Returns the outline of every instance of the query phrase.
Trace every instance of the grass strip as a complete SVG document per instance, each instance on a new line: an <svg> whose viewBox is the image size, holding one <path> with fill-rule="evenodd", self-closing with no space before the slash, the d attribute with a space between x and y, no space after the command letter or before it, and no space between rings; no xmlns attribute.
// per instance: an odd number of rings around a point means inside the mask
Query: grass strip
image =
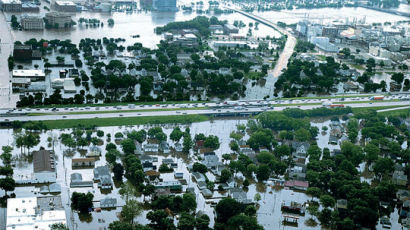
<svg viewBox="0 0 410 230"><path fill-rule="evenodd" d="M193 107L191 108L166 108L162 109L158 108L159 109L148 109L128 110L119 110L99 111L85 111L67 112L63 112L43 113L29 113L26 115L30 116L34 116L53 115L69 115L88 114L96 114L115 113L120 113L139 112L147 112L166 111L174 111L193 110L198 110L209 109L206 107Z"/></svg>
<svg viewBox="0 0 410 230"><path fill-rule="evenodd" d="M168 116L162 116L128 117L102 118L80 119L54 120L40 121L46 125L48 129L62 129L71 128L79 126L89 127L92 126L102 127L109 126L137 125L152 124L189 124L195 122L200 122L209 120L209 117L204 115L172 115Z"/></svg>

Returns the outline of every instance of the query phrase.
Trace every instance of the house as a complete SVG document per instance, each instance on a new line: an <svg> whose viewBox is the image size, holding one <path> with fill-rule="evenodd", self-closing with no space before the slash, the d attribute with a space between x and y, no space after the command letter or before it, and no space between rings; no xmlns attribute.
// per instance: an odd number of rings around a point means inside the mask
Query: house
<svg viewBox="0 0 410 230"><path fill-rule="evenodd" d="M197 183L201 181L205 182L206 180L205 176L204 175L204 174L198 172L194 172L193 171L192 176L195 180Z"/></svg>
<svg viewBox="0 0 410 230"><path fill-rule="evenodd" d="M241 145L239 148L239 152L242 154L247 155L251 155L255 154L255 151L247 145Z"/></svg>
<svg viewBox="0 0 410 230"><path fill-rule="evenodd" d="M95 146L91 146L89 150L86 155L88 157L100 157L101 155L101 149L99 147Z"/></svg>
<svg viewBox="0 0 410 230"><path fill-rule="evenodd" d="M235 180L231 177L232 178L229 178L226 182L221 184L222 188L225 190L227 190L235 187L236 185L236 184Z"/></svg>
<svg viewBox="0 0 410 230"><path fill-rule="evenodd" d="M297 202L291 201L283 201L281 205L281 209L283 212L292 213L303 215L305 214L305 206Z"/></svg>
<svg viewBox="0 0 410 230"><path fill-rule="evenodd" d="M176 143L175 146L175 151L178 152L182 152L183 151L183 147L182 144L178 143Z"/></svg>
<svg viewBox="0 0 410 230"><path fill-rule="evenodd" d="M407 200L410 200L410 191L408 190L399 189L396 194L396 196L399 200L403 202Z"/></svg>
<svg viewBox="0 0 410 230"><path fill-rule="evenodd" d="M70 186L71 188L82 187L93 187L93 181L83 181L82 176L80 173L74 173L69 177L71 177Z"/></svg>
<svg viewBox="0 0 410 230"><path fill-rule="evenodd" d="M347 200L345 199L339 199L338 201L337 199L336 206L336 207L339 212L343 212L347 211Z"/></svg>
<svg viewBox="0 0 410 230"><path fill-rule="evenodd" d="M301 180L304 181L306 178L306 167L304 166L295 166L289 170L289 178L297 180Z"/></svg>
<svg viewBox="0 0 410 230"><path fill-rule="evenodd" d="M116 208L117 204L117 200L116 198L106 197L104 199L100 200L100 208Z"/></svg>
<svg viewBox="0 0 410 230"><path fill-rule="evenodd" d="M157 144L145 144L143 148L144 148L144 152L148 153L147 152L157 153L159 150L159 145Z"/></svg>
<svg viewBox="0 0 410 230"><path fill-rule="evenodd" d="M61 193L61 185L57 183L53 183L48 186L50 194L51 193Z"/></svg>
<svg viewBox="0 0 410 230"><path fill-rule="evenodd" d="M310 145L309 143L305 142L292 142L292 148L295 150L293 154L291 154L295 157L301 157L306 158L307 150L309 149Z"/></svg>
<svg viewBox="0 0 410 230"><path fill-rule="evenodd" d="M392 180L396 185L405 186L407 184L408 180L407 175L405 175L403 171L401 171L395 170L392 176Z"/></svg>
<svg viewBox="0 0 410 230"><path fill-rule="evenodd" d="M155 185L155 188L158 189L168 189L172 191L181 191L182 189L182 184L178 181L163 181L165 182L160 182Z"/></svg>
<svg viewBox="0 0 410 230"><path fill-rule="evenodd" d="M162 163L168 165L172 166L172 164L175 164L173 159L171 158L164 158L163 160L162 158Z"/></svg>
<svg viewBox="0 0 410 230"><path fill-rule="evenodd" d="M289 187L289 188L297 190L301 190L305 191L307 190L309 186L309 182L305 181L293 180L289 180L291 181L286 181L284 185L285 187Z"/></svg>
<svg viewBox="0 0 410 230"><path fill-rule="evenodd" d="M111 189L113 185L111 177L111 174L108 166L107 165L105 166L101 166L94 168L93 172L94 174L94 181L97 181L98 183L98 187L102 189Z"/></svg>
<svg viewBox="0 0 410 230"><path fill-rule="evenodd" d="M183 178L183 172L174 172L174 177L177 178Z"/></svg>
<svg viewBox="0 0 410 230"><path fill-rule="evenodd" d="M133 142L135 143L136 149L134 150L134 154L138 155L142 155L143 154L143 150L141 144L137 141Z"/></svg>
<svg viewBox="0 0 410 230"><path fill-rule="evenodd" d="M204 181L201 181L197 182L197 185L200 190L206 189L207 187L207 183Z"/></svg>
<svg viewBox="0 0 410 230"><path fill-rule="evenodd" d="M359 84L357 83L351 82L353 81L349 81L347 82L343 85L343 89L346 91L357 91L359 88Z"/></svg>
<svg viewBox="0 0 410 230"><path fill-rule="evenodd" d="M204 156L204 158L201 163L205 165L208 169L215 169L218 165L222 165L223 163L219 161L219 160L218 156L214 153L212 154L208 154Z"/></svg>
<svg viewBox="0 0 410 230"><path fill-rule="evenodd" d="M142 163L143 171L145 172L150 171L158 169L157 168L153 163L149 161L146 161Z"/></svg>
<svg viewBox="0 0 410 230"><path fill-rule="evenodd" d="M160 177L160 173L154 170L147 170L149 171L145 171L145 175L149 177L148 178L152 181L155 180Z"/></svg>
<svg viewBox="0 0 410 230"><path fill-rule="evenodd" d="M203 195L205 198L209 198L213 196L213 192L210 190L206 188L201 190L200 190Z"/></svg>
<svg viewBox="0 0 410 230"><path fill-rule="evenodd" d="M52 183L56 182L56 178L57 176L55 168L54 152L47 150L41 149L38 151L33 151L33 161L34 175L34 179L35 183Z"/></svg>
<svg viewBox="0 0 410 230"><path fill-rule="evenodd" d="M72 94L77 92L74 80L74 78L67 78L65 79L64 80L63 87L64 93L68 94Z"/></svg>
<svg viewBox="0 0 410 230"><path fill-rule="evenodd" d="M72 161L72 167L94 167L95 165L95 163L96 159L94 158L73 158Z"/></svg>
<svg viewBox="0 0 410 230"><path fill-rule="evenodd" d="M166 141L162 141L164 142L161 142L160 147L161 151L166 154L170 153L170 149L169 145Z"/></svg>
<svg viewBox="0 0 410 230"><path fill-rule="evenodd" d="M247 193L240 188L231 188L229 191L229 196L233 199L240 203L245 204L251 204L252 202L253 201L247 198Z"/></svg>

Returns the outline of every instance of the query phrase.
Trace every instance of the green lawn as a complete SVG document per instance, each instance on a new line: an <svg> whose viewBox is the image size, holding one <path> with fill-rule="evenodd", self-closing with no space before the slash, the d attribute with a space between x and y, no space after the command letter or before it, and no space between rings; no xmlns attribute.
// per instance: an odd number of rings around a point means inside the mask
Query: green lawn
<svg viewBox="0 0 410 230"><path fill-rule="evenodd" d="M86 114L95 114L114 113L120 113L139 112L146 112L165 111L172 111L191 110L200 110L207 109L207 107L195 107L191 108L167 108L159 109L161 108L146 109L126 110L120 110L100 111L85 111L67 112L63 112L43 113L30 113L26 115L33 116L52 115L67 115Z"/></svg>
<svg viewBox="0 0 410 230"><path fill-rule="evenodd" d="M60 108L64 108L83 107L95 107L116 106L126 106L130 104L139 105L149 105L162 104L160 105L167 104L197 104L206 102L208 101L168 101L164 102L154 101L150 101L148 102L117 102L113 103L95 104L62 104L54 105L56 104L48 105L36 105L28 107L29 108L49 108L53 107Z"/></svg>
<svg viewBox="0 0 410 230"><path fill-rule="evenodd" d="M172 124L189 124L189 123L206 121L210 118L204 115L173 115L169 116L157 116L135 117L126 117L104 118L82 119L53 120L49 121L42 121L42 123L46 125L48 129L61 129L77 127L78 125L86 127L95 126L101 127L108 126L138 125L149 124L163 124L167 123Z"/></svg>
<svg viewBox="0 0 410 230"><path fill-rule="evenodd" d="M385 116L397 116L410 117L410 109L408 108L403 108L401 109L394 110L392 111L379 112L377 113Z"/></svg>
<svg viewBox="0 0 410 230"><path fill-rule="evenodd" d="M361 66L363 65L353 64L349 64L352 65L350 66L359 70L365 70L365 67Z"/></svg>

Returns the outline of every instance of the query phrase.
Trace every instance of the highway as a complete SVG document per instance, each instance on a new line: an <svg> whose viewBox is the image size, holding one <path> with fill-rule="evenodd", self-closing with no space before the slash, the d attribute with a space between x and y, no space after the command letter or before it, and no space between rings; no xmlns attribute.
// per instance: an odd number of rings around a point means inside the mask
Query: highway
<svg viewBox="0 0 410 230"><path fill-rule="evenodd" d="M10 114L6 117L1 117L0 122L11 121L39 121L52 120L75 119L88 119L109 118L149 116L159 116L182 115L212 115L221 116L255 114L266 111L281 111L287 108L299 108L304 110L322 107L323 105L319 103L306 103L304 104L293 103L296 105L277 106L271 103L264 103L259 106L244 104L232 106L227 106L218 108L217 106L213 107L196 108L194 107L186 108L183 110L170 110L160 109L153 111L152 110L124 111L119 110L115 111L102 113L98 111L90 111L86 113L81 113L79 114L55 112L55 114L50 113L44 113L44 115L38 114L34 116L32 115L21 113ZM346 106L355 107L369 107L392 106L405 106L410 104L410 101L381 101L376 103L372 102L360 102L350 104L346 104Z"/></svg>
<svg viewBox="0 0 410 230"><path fill-rule="evenodd" d="M45 114L44 115L60 113L60 114L81 113L119 112L127 110L125 111L129 112L133 111L138 112L144 112L144 110L186 110L193 109L210 108L228 106L261 107L266 106L278 106L312 104L321 104L324 102L328 102L337 104L344 103L370 102L370 96L364 95L359 95L342 98L319 99L315 98L309 99L299 99L265 100L244 100L234 101L218 102L196 103L195 102L183 104L148 104L134 105L134 104L118 106L105 106L103 105L99 106L77 107L55 108L51 107L47 108L23 108L8 110L10 109L0 109L0 116L24 115L28 113L34 113L37 115ZM390 96L385 96L384 100L395 100L410 99L410 95L394 95ZM410 104L410 100L406 102Z"/></svg>

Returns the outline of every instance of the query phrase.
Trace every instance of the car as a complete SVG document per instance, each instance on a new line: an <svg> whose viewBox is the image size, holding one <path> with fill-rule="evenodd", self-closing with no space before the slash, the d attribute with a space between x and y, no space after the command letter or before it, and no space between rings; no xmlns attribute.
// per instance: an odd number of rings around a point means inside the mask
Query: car
<svg viewBox="0 0 410 230"><path fill-rule="evenodd" d="M124 114L119 114L120 117L124 116L122 115Z"/></svg>
<svg viewBox="0 0 410 230"><path fill-rule="evenodd" d="M57 108L53 107L55 108L52 108L52 111L57 111ZM27 108L27 110L28 110L28 109Z"/></svg>
<svg viewBox="0 0 410 230"><path fill-rule="evenodd" d="M66 118L67 116L64 115L62 118Z"/></svg>
<svg viewBox="0 0 410 230"><path fill-rule="evenodd" d="M179 112L181 111L176 111L177 114L181 113Z"/></svg>
<svg viewBox="0 0 410 230"><path fill-rule="evenodd" d="M188 113L185 112L182 114L186 115Z"/></svg>

